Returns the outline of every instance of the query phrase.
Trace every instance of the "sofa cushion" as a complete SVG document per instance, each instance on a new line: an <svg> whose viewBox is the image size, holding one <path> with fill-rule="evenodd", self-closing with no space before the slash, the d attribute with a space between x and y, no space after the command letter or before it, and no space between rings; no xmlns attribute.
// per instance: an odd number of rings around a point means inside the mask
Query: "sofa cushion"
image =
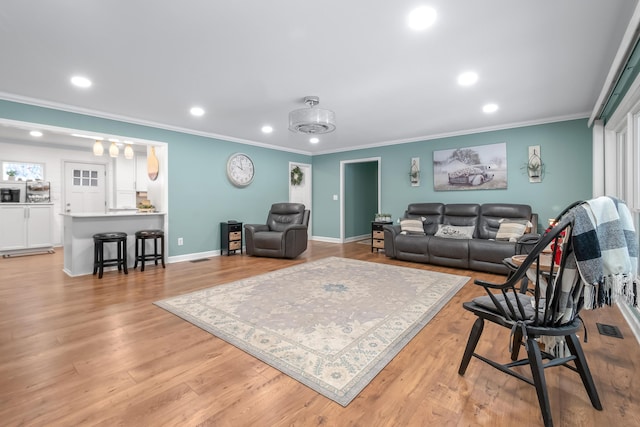
<svg viewBox="0 0 640 427"><path fill-rule="evenodd" d="M423 224L424 232L428 235L434 235L437 230L437 225L443 222L442 219L444 211L444 203L410 203L405 213L405 218L420 219Z"/></svg>
<svg viewBox="0 0 640 427"><path fill-rule="evenodd" d="M516 242L519 238L523 236L528 226L527 221L507 220L505 219L500 222L499 228L496 234L496 240L506 240L512 242Z"/></svg>
<svg viewBox="0 0 640 427"><path fill-rule="evenodd" d="M483 204L480 208L480 216L477 229L477 237L484 239L495 239L501 222L506 219L513 220L524 220L529 221L532 216L531 207L527 205L515 204L493 203Z"/></svg>
<svg viewBox="0 0 640 427"><path fill-rule="evenodd" d="M425 234L422 221L418 219L402 219L400 223L401 229L401 234L412 234L423 235Z"/></svg>
<svg viewBox="0 0 640 427"><path fill-rule="evenodd" d="M435 234L436 237L448 238L457 239L469 239L473 238L473 234L476 226L456 226L445 224L438 224L438 230Z"/></svg>

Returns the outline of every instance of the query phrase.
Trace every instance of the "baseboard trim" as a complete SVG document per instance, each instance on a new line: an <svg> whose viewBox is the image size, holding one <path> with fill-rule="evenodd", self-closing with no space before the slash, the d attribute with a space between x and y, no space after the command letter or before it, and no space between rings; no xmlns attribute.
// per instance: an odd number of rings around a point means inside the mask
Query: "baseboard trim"
<svg viewBox="0 0 640 427"><path fill-rule="evenodd" d="M632 307L627 304L621 303L617 303L618 306L623 316L629 325L635 337L640 345L640 311L636 308Z"/></svg>

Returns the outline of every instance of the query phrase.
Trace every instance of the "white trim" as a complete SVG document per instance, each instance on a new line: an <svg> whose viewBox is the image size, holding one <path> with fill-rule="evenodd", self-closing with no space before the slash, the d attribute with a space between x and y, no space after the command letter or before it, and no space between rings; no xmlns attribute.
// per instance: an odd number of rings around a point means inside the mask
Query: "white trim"
<svg viewBox="0 0 640 427"><path fill-rule="evenodd" d="M358 146L352 146L336 149L313 152L289 148L213 133L200 131L149 121L114 114L31 98L25 97L4 92L0 92L0 99L39 107L48 108L112 120L194 135L265 148L311 156L337 153L369 148L373 148L445 138L501 130L580 119L589 117L589 113L585 112L562 116L550 117L527 121L464 130L437 134L419 136L405 139L375 142Z"/></svg>
<svg viewBox="0 0 640 427"><path fill-rule="evenodd" d="M167 258L167 263L173 263L189 261L197 260L210 257L214 257L222 255L220 250L214 250L216 251L211 251L196 253L191 253L183 255L172 256Z"/></svg>
<svg viewBox="0 0 640 427"><path fill-rule="evenodd" d="M640 345L640 319L637 314L635 314L630 310L634 310L630 306L626 304L621 304L619 303L617 304L624 318L629 325L635 337ZM639 310L636 307L635 310Z"/></svg>
<svg viewBox="0 0 640 427"><path fill-rule="evenodd" d="M79 114L133 124L200 136L248 145L288 152L307 155L313 155L308 151L298 150L234 137L207 132L203 132L185 128L145 120L137 119L126 116L114 114L52 102L16 95L4 92L0 92L0 98L8 101L31 105L39 107L48 108Z"/></svg>
<svg viewBox="0 0 640 427"><path fill-rule="evenodd" d="M340 240L340 239L330 237L316 236L312 236L311 240L316 241L330 243L334 243L338 244L342 243Z"/></svg>
<svg viewBox="0 0 640 427"><path fill-rule="evenodd" d="M364 149L381 147L426 141L445 138L468 135L487 132L511 129L566 121L580 119L588 118L589 114L586 112L571 115L559 116L540 119L523 122L514 122L514 123L470 129L445 133L421 136L398 140L383 141L357 146L351 146L339 149L314 152L312 156L318 155L339 153Z"/></svg>

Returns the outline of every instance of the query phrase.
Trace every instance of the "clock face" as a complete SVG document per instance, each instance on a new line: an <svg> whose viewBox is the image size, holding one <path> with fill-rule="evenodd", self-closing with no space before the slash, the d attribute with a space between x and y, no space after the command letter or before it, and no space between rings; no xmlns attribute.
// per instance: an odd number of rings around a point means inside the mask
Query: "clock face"
<svg viewBox="0 0 640 427"><path fill-rule="evenodd" d="M240 153L236 153L230 157L227 163L227 175L229 179L234 185L242 187L249 185L252 181L254 176L254 166L253 162L246 154Z"/></svg>

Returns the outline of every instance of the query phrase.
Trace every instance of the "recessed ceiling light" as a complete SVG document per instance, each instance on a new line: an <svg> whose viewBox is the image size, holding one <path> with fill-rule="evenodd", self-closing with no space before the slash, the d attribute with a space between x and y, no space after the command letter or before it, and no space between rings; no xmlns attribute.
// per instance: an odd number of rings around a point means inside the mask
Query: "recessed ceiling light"
<svg viewBox="0 0 640 427"><path fill-rule="evenodd" d="M92 84L91 80L85 77L81 76L73 76L71 79L71 83L77 87L86 88L90 87Z"/></svg>
<svg viewBox="0 0 640 427"><path fill-rule="evenodd" d="M313 138L310 138L309 142L314 144L319 142L319 138L315 137L311 137Z"/></svg>
<svg viewBox="0 0 640 427"><path fill-rule="evenodd" d="M263 133L271 133L273 132L273 128L271 126L267 125L266 125L261 128L261 129Z"/></svg>
<svg viewBox="0 0 640 427"><path fill-rule="evenodd" d="M459 75L457 80L459 85L464 86L468 86L472 85L476 83L478 79L478 74L474 72L470 71L468 72L464 72Z"/></svg>
<svg viewBox="0 0 640 427"><path fill-rule="evenodd" d="M499 107L497 106L499 105L492 103L490 103L483 106L483 112L488 113L493 113L497 111Z"/></svg>
<svg viewBox="0 0 640 427"><path fill-rule="evenodd" d="M205 112L203 108L199 107L193 107L190 109L190 113L195 116L203 116Z"/></svg>
<svg viewBox="0 0 640 427"><path fill-rule="evenodd" d="M409 27L414 30L419 31L423 30L431 26L435 22L437 15L435 9L427 6L422 6L417 8L410 12L408 16L407 21Z"/></svg>
<svg viewBox="0 0 640 427"><path fill-rule="evenodd" d="M34 130L30 132L30 135L34 137L40 137L44 134L40 131Z"/></svg>

